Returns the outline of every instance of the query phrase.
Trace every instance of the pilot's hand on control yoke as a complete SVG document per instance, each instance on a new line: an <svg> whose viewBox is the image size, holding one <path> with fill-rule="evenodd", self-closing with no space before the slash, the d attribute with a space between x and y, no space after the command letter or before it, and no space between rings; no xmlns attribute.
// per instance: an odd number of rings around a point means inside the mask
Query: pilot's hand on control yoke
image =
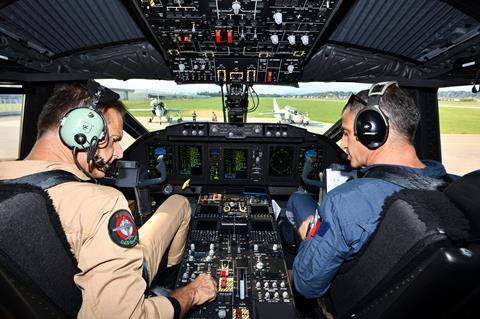
<svg viewBox="0 0 480 319"><path fill-rule="evenodd" d="M213 277L209 274L202 273L191 283L191 288L195 291L193 302L194 305L199 305L208 302L212 301L216 298L217 292L217 283Z"/></svg>
<svg viewBox="0 0 480 319"><path fill-rule="evenodd" d="M305 240L305 239L307 235L307 231L309 230L309 226L312 221L313 221L314 217L312 214L305 219L297 230L302 241Z"/></svg>

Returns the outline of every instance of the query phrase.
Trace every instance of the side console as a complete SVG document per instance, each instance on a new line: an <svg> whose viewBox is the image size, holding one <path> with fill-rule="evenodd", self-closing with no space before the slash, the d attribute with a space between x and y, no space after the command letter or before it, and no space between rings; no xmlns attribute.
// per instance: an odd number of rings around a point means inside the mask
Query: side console
<svg viewBox="0 0 480 319"><path fill-rule="evenodd" d="M196 211L192 219L191 228L187 242L187 248L177 281L177 288L186 285L201 273L209 273L218 280L218 296L214 302L194 309L186 316L190 318L232 318L236 319L259 318L295 318L294 304L278 230L275 223L271 203L267 196L209 193L200 195Z"/></svg>

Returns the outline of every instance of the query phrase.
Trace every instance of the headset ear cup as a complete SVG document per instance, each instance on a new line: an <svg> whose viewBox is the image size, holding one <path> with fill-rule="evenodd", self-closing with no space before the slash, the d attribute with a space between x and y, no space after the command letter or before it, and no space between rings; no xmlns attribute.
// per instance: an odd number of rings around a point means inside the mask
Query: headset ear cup
<svg viewBox="0 0 480 319"><path fill-rule="evenodd" d="M368 148L373 150L378 148L384 144L388 136L388 123L386 119L382 113L375 107L368 107L359 112L355 118L354 129L355 134L361 143Z"/></svg>
<svg viewBox="0 0 480 319"><path fill-rule="evenodd" d="M64 144L71 148L77 148L80 150L88 148L93 141L103 139L105 135L105 121L102 114L90 108L82 107L73 109L66 113L60 123L59 134L61 139Z"/></svg>

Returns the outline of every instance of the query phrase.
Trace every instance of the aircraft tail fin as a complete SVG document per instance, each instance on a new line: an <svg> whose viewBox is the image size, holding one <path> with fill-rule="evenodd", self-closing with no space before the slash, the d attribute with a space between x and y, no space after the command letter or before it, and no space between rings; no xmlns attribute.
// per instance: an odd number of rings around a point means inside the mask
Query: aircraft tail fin
<svg viewBox="0 0 480 319"><path fill-rule="evenodd" d="M274 113L279 113L281 112L277 102L275 98L273 100L273 109Z"/></svg>

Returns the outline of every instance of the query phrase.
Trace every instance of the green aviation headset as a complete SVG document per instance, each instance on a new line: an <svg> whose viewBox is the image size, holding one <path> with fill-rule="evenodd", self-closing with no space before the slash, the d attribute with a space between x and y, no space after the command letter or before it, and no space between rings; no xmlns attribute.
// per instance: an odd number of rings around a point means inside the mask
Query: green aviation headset
<svg viewBox="0 0 480 319"><path fill-rule="evenodd" d="M99 142L105 139L108 128L103 113L97 109L98 102L106 102L118 100L119 96L118 94L104 87L98 83L92 80L88 80L87 84L87 88L92 98L89 106L80 106L72 109L65 114L60 123L59 135L63 143L74 151L88 151L88 161L92 160L97 150Z"/></svg>

